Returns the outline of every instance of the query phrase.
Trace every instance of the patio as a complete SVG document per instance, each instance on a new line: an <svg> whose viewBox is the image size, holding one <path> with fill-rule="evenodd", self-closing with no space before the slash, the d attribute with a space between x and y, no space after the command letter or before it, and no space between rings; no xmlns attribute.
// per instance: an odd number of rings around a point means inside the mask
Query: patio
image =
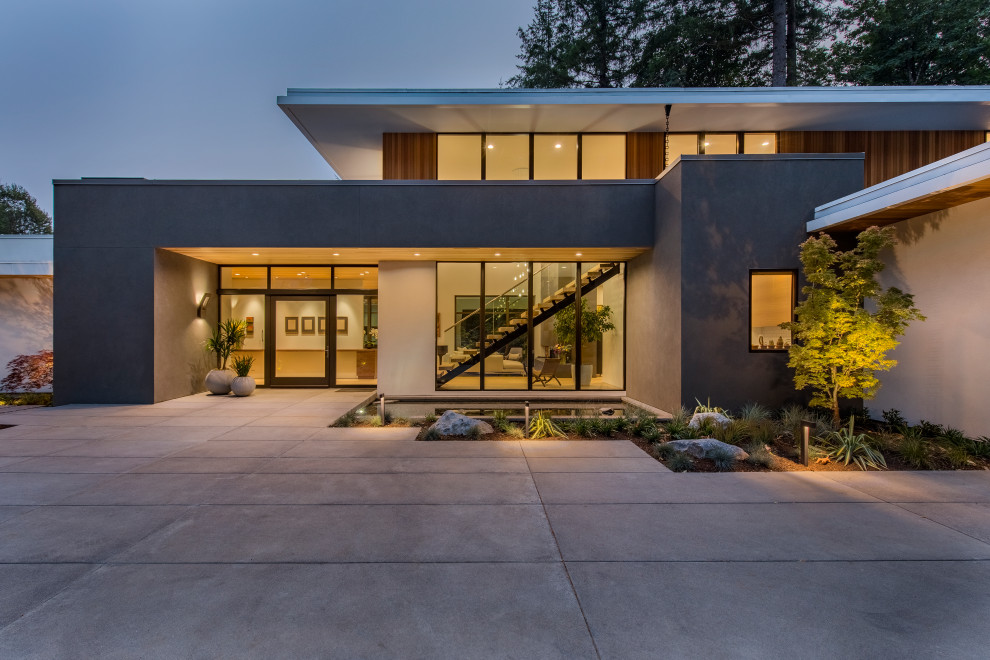
<svg viewBox="0 0 990 660"><path fill-rule="evenodd" d="M326 426L369 393L320 390L262 390L248 399L199 395L149 406L75 406L4 413L0 436L0 657L561 657L984 657L990 638L984 619L990 607L990 474L984 472L673 474L626 441L413 442L416 429L335 429Z"/></svg>

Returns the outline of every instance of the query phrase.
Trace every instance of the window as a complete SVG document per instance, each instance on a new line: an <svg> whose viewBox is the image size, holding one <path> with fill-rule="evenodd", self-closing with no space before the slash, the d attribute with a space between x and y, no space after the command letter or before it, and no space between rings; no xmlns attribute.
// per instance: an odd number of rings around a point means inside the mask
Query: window
<svg viewBox="0 0 990 660"><path fill-rule="evenodd" d="M543 180L568 180L577 179L578 145L577 135L573 134L569 135L535 134L533 146L534 171L533 178Z"/></svg>
<svg viewBox="0 0 990 660"><path fill-rule="evenodd" d="M334 267L334 288L340 289L376 290L378 287L378 268L375 266L360 267Z"/></svg>
<svg viewBox="0 0 990 660"><path fill-rule="evenodd" d="M221 267L221 289L266 289L268 286L268 271L267 267L251 267L241 266L227 267Z"/></svg>
<svg viewBox="0 0 990 660"><path fill-rule="evenodd" d="M626 175L626 138L624 134L588 134L582 136L581 151L581 179L624 179Z"/></svg>
<svg viewBox="0 0 990 660"><path fill-rule="evenodd" d="M523 134L488 134L486 138L485 153L486 162L485 167L485 179L490 180L526 180L530 179L529 168L529 134Z"/></svg>
<svg viewBox="0 0 990 660"><path fill-rule="evenodd" d="M713 134L709 133L704 135L703 145L705 154L734 154L738 153L737 140L737 136L735 133L723 134Z"/></svg>
<svg viewBox="0 0 990 660"><path fill-rule="evenodd" d="M467 135L439 135L437 139L437 180L480 180L482 176L482 136L477 133Z"/></svg>
<svg viewBox="0 0 990 660"><path fill-rule="evenodd" d="M698 138L697 134L669 134L667 137L667 152L665 155L665 168L669 166L675 159L681 155L694 155L698 154Z"/></svg>
<svg viewBox="0 0 990 660"><path fill-rule="evenodd" d="M271 267L272 289L327 289L332 288L330 267L303 266L294 267Z"/></svg>
<svg viewBox="0 0 990 660"><path fill-rule="evenodd" d="M776 134L772 133L746 133L744 136L744 153L749 154L771 154L776 153Z"/></svg>
<svg viewBox="0 0 990 660"><path fill-rule="evenodd" d="M751 271L750 292L750 349L754 351L785 350L791 345L791 331L779 327L781 323L792 322L796 297L796 270L778 270L776 271Z"/></svg>

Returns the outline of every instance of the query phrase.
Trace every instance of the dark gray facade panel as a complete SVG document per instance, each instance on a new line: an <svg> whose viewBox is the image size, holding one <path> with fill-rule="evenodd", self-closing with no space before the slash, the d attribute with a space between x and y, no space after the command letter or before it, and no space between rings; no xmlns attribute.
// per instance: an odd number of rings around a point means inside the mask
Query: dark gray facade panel
<svg viewBox="0 0 990 660"><path fill-rule="evenodd" d="M154 351L155 359L154 402L162 401L204 391L204 376L214 365L210 356L204 349L204 342L210 335L218 317L219 300L214 294L200 319L196 314L202 293L217 291L217 267L213 264L163 250L155 250L154 296Z"/></svg>
<svg viewBox="0 0 990 660"><path fill-rule="evenodd" d="M384 182L270 183L99 181L56 182L56 202L63 245L84 247L129 246L168 247L584 247L645 247L652 245L653 185L650 181L582 184L530 182L485 184Z"/></svg>
<svg viewBox="0 0 990 660"><path fill-rule="evenodd" d="M149 403L154 397L154 251L146 248L63 248L60 235L56 234L54 253L54 303L55 403Z"/></svg>
<svg viewBox="0 0 990 660"><path fill-rule="evenodd" d="M682 239L681 243L682 355L681 401L690 408L697 400L735 409L751 400L775 407L791 402L804 402L805 396L795 393L792 372L786 367L787 353L752 353L749 349L749 274L751 269L800 269L799 246L807 237L804 224L812 217L814 207L862 188L863 159L842 155L838 157L781 157L751 161L740 157L733 159L683 159L680 166L682 177Z"/></svg>
<svg viewBox="0 0 990 660"><path fill-rule="evenodd" d="M630 398L673 412L681 403L681 214L681 169L676 167L658 181L655 187L656 240L653 249L629 262L627 279L626 328L627 373L626 380L627 393Z"/></svg>

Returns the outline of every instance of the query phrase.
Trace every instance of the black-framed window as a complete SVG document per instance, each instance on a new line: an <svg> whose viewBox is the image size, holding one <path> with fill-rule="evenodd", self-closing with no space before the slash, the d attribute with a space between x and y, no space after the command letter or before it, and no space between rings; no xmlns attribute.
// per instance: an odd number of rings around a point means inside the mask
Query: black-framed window
<svg viewBox="0 0 990 660"><path fill-rule="evenodd" d="M781 328L780 324L793 321L797 294L797 271L792 269L750 270L749 333L749 349L754 352L785 351L790 347L792 339L790 330Z"/></svg>

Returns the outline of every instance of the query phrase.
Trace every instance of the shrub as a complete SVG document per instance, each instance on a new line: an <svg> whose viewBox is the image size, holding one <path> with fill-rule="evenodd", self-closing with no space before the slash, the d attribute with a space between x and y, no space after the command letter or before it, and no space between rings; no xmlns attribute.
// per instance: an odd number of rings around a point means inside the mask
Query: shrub
<svg viewBox="0 0 990 660"><path fill-rule="evenodd" d="M590 437L594 435L594 431L591 420L581 417L580 417L571 422L571 430L576 434L582 437Z"/></svg>
<svg viewBox="0 0 990 660"><path fill-rule="evenodd" d="M927 440L921 437L919 433L918 434L905 435L898 449L898 452L903 460L914 467L920 469L931 469L933 464L931 448Z"/></svg>
<svg viewBox="0 0 990 660"><path fill-rule="evenodd" d="M686 454L682 452L675 452L673 456L668 460L666 464L668 468L675 472L684 472L693 470L694 464L693 460Z"/></svg>
<svg viewBox="0 0 990 660"><path fill-rule="evenodd" d="M672 415L671 422L678 422L683 423L686 425L690 420L693 414L681 405Z"/></svg>
<svg viewBox="0 0 990 660"><path fill-rule="evenodd" d="M800 438L801 422L810 417L809 411L802 407L797 405L788 405L781 409L778 417L782 432L789 434L796 439Z"/></svg>
<svg viewBox="0 0 990 660"><path fill-rule="evenodd" d="M710 399L707 400L706 404L702 404L696 397L696 406L694 410L694 414L703 413L719 413L728 416L726 411L719 407L711 405Z"/></svg>
<svg viewBox="0 0 990 660"><path fill-rule="evenodd" d="M431 412L432 413L427 413L424 417L424 422L431 425L436 422L438 418L436 414Z"/></svg>
<svg viewBox="0 0 990 660"><path fill-rule="evenodd" d="M660 442L652 445L651 446L652 451L656 457L662 460L667 460L673 457L675 454L679 453L668 444L664 442Z"/></svg>
<svg viewBox="0 0 990 660"><path fill-rule="evenodd" d="M332 426L342 428L351 427L358 423L357 415L353 411L349 411L336 420Z"/></svg>
<svg viewBox="0 0 990 660"><path fill-rule="evenodd" d="M428 441L437 441L441 439L439 432L433 428L428 428L424 433L421 440Z"/></svg>
<svg viewBox="0 0 990 660"><path fill-rule="evenodd" d="M891 409L882 411L882 415L885 422L892 429L907 425L907 420L902 415L900 411L896 409Z"/></svg>
<svg viewBox="0 0 990 660"><path fill-rule="evenodd" d="M698 430L691 427L683 420L673 419L664 425L666 431L673 439L691 439L699 437Z"/></svg>
<svg viewBox="0 0 990 660"><path fill-rule="evenodd" d="M255 358L252 356L236 356L232 361L232 367L237 377L249 377Z"/></svg>
<svg viewBox="0 0 990 660"><path fill-rule="evenodd" d="M753 423L758 423L768 419L770 415L770 411L758 403L752 402L744 405L740 410L739 419L746 422Z"/></svg>
<svg viewBox="0 0 990 660"><path fill-rule="evenodd" d="M870 446L866 439L866 434L854 434L854 418L850 418L849 427L833 432L825 439L833 445L827 456L836 461L842 461L847 465L851 462L855 463L860 469L865 471L869 468L878 469L886 469L886 461L880 452Z"/></svg>
<svg viewBox="0 0 990 660"><path fill-rule="evenodd" d="M476 424L469 429L467 436L469 439L476 440L480 439L483 436L481 426Z"/></svg>
<svg viewBox="0 0 990 660"><path fill-rule="evenodd" d="M934 438L942 436L945 431L944 427L938 424L932 423L922 419L919 425L921 436L928 438Z"/></svg>
<svg viewBox="0 0 990 660"><path fill-rule="evenodd" d="M566 434L555 424L552 417L549 413L541 411L536 413L530 421L530 437L536 439L551 437L562 437Z"/></svg>
<svg viewBox="0 0 990 660"><path fill-rule="evenodd" d="M939 442L944 445L957 446L964 446L967 440L964 433L960 430L949 427L945 427L942 432L938 437Z"/></svg>
<svg viewBox="0 0 990 660"><path fill-rule="evenodd" d="M382 422L385 425L391 425L393 421L393 416L390 411L386 410Z"/></svg>
<svg viewBox="0 0 990 660"><path fill-rule="evenodd" d="M767 468L771 466L773 462L773 456L764 443L752 442L746 450L748 455L746 462L761 467Z"/></svg>
<svg viewBox="0 0 990 660"><path fill-rule="evenodd" d="M990 439L985 436L974 439L970 439L966 444L966 448L970 456L974 458L990 459Z"/></svg>
<svg viewBox="0 0 990 660"><path fill-rule="evenodd" d="M29 392L51 387L53 382L53 350L43 350L37 353L28 355L18 355L7 363L8 374L0 382L0 391L11 392Z"/></svg>
<svg viewBox="0 0 990 660"><path fill-rule="evenodd" d="M377 415L371 417L367 419L369 426L374 427L380 427L383 425L382 418Z"/></svg>
<svg viewBox="0 0 990 660"><path fill-rule="evenodd" d="M395 417L390 424L391 426L402 427L407 427L411 425L410 420L404 417Z"/></svg>
<svg viewBox="0 0 990 660"><path fill-rule="evenodd" d="M492 419L492 425L493 429L499 432L506 433L510 425L507 412L504 410L497 410L493 412Z"/></svg>
<svg viewBox="0 0 990 660"><path fill-rule="evenodd" d="M652 425L647 427L643 430L642 435L643 439L649 442L655 442L661 438L661 433L660 428L654 425Z"/></svg>
<svg viewBox="0 0 990 660"><path fill-rule="evenodd" d="M720 426L716 425L713 436L717 439L725 443L740 446L745 440L751 436L751 432L750 423L738 420L734 420L725 426Z"/></svg>
<svg viewBox="0 0 990 660"><path fill-rule="evenodd" d="M521 439L525 437L523 429L511 423L505 432L512 438Z"/></svg>
<svg viewBox="0 0 990 660"><path fill-rule="evenodd" d="M615 428L614 420L602 418L599 418L592 421L592 429L595 434L606 437L610 437L614 434Z"/></svg>
<svg viewBox="0 0 990 660"><path fill-rule="evenodd" d="M765 420L750 429L750 438L753 443L757 443L761 445L767 445L772 443L777 437L777 428L770 420Z"/></svg>
<svg viewBox="0 0 990 660"><path fill-rule="evenodd" d="M701 420L696 429L698 437L715 437L715 434L719 432L721 428L721 425L711 418L705 418Z"/></svg>
<svg viewBox="0 0 990 660"><path fill-rule="evenodd" d="M631 425L631 421L629 418L622 416L623 417L618 417L613 420L614 427L616 432L622 433L627 431Z"/></svg>
<svg viewBox="0 0 990 660"><path fill-rule="evenodd" d="M946 457L953 468L961 468L971 464L970 455L965 446L961 445L955 445L946 449Z"/></svg>
<svg viewBox="0 0 990 660"><path fill-rule="evenodd" d="M0 406L27 406L31 405L44 406L52 406L52 393L48 392L24 392L26 393L8 394L0 393Z"/></svg>
<svg viewBox="0 0 990 660"><path fill-rule="evenodd" d="M729 449L721 447L717 447L709 452L708 457L713 461L715 468L719 471L730 471L734 465L736 460L734 454Z"/></svg>

